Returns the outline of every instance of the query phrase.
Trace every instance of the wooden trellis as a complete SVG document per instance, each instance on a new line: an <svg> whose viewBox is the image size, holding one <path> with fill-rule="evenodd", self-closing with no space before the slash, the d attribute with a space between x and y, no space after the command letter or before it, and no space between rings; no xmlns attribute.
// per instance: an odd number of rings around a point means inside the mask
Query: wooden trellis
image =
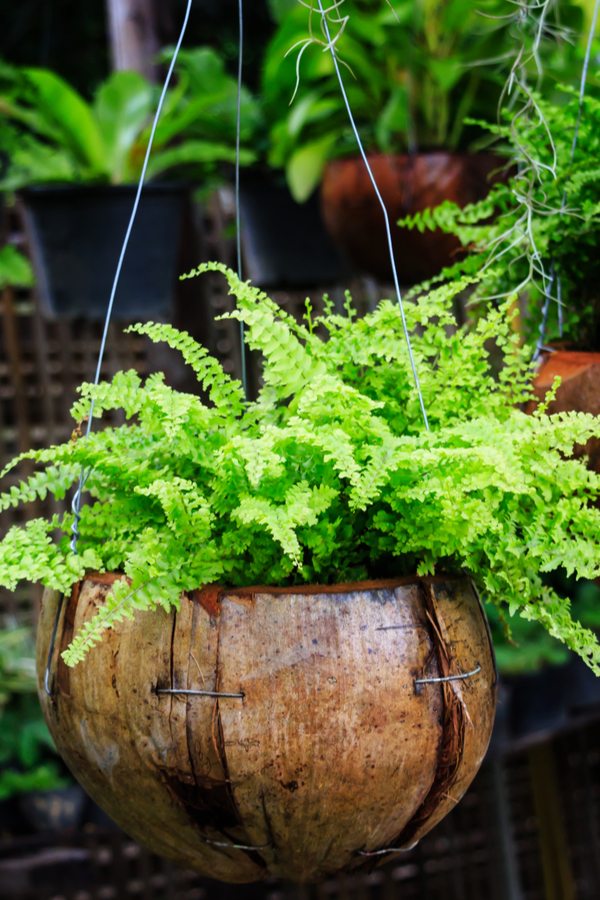
<svg viewBox="0 0 600 900"><path fill-rule="evenodd" d="M149 853L117 830L90 822L78 832L0 841L0 895L3 900L148 900L556 900L596 900L600 895L600 724L591 725L559 738L551 743L498 760L487 760L462 802L414 849L367 875L337 878L315 885L293 885L273 881L244 885L223 884L183 871ZM569 881L548 881L548 841L552 846L555 859L549 865L569 873ZM531 771L540 752L548 757L541 784L536 785ZM552 804L543 811L539 805L540 788Z"/></svg>

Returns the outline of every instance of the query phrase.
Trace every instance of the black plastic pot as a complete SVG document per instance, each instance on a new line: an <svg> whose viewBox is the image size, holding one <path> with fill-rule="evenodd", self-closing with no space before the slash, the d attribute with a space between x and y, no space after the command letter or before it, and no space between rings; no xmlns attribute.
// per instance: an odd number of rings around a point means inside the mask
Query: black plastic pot
<svg viewBox="0 0 600 900"><path fill-rule="evenodd" d="M42 308L46 315L59 318L85 317L89 319L103 319L106 313L113 281L135 196L136 186L102 186L70 186L33 188L23 192L27 228L30 241ZM124 263L114 308L113 319L146 319L171 316L174 302L183 216L190 189L183 185L150 185L144 188Z"/></svg>
<svg viewBox="0 0 600 900"><path fill-rule="evenodd" d="M326 230L322 218L317 194L313 195L306 203L299 204L295 202L286 185L257 172L243 172L241 181L240 200L245 271L254 284L264 288L300 288L320 286L336 283L349 275L349 269Z"/></svg>

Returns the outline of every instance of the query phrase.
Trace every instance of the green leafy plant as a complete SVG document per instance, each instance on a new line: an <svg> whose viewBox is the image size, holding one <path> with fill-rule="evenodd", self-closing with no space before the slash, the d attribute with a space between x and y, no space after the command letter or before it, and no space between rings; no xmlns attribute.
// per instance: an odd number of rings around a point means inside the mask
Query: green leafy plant
<svg viewBox="0 0 600 900"><path fill-rule="evenodd" d="M535 343L538 338L546 297L551 296L545 331L546 342L561 338L583 349L597 349L600 337L600 263L598 248L600 241L600 100L591 94L585 97L574 158L571 163L572 144L579 115L579 100L572 89L563 87L565 103L559 107L535 96L539 113L488 128L510 148L513 158L521 163L507 183L496 183L485 200L461 209L451 202L400 221L401 226L443 230L455 234L471 252L467 259L443 273L441 277L455 277L460 272L478 273L482 278L471 300L502 297L514 292L523 292L527 297L527 315L524 326L529 339ZM560 278L560 305L557 289Z"/></svg>
<svg viewBox="0 0 600 900"><path fill-rule="evenodd" d="M8 286L19 287L31 287L34 283L34 277L32 268L28 259L13 246L9 244L0 249L0 291Z"/></svg>
<svg viewBox="0 0 600 900"><path fill-rule="evenodd" d="M43 468L0 497L3 509L50 494L63 498L82 472L93 503L82 506L77 556L68 549L73 516L68 514L13 527L0 545L0 582L10 588L24 577L65 592L90 569L123 571L99 614L77 635L64 657L71 665L82 659L108 626L135 611L177 606L181 593L215 581L226 585L330 583L419 572L467 570L496 607L538 621L600 671L600 649L595 636L569 617L569 602L542 583L542 574L562 566L581 579L600 576L600 510L593 503L600 495L600 477L570 456L574 445L600 433L600 421L586 414L524 415L518 405L529 396L530 364L511 328L508 302L479 320L472 331L457 328L452 309L453 297L469 285L468 277L405 305L431 431L424 430L397 303L383 301L375 312L358 320L347 297L347 316L336 315L326 298L324 315L313 318L309 303L304 325L218 263L197 269L223 271L238 304L230 316L244 322L248 345L264 355L264 386L256 402L246 402L241 388L191 337L163 324L138 325L135 330L178 349L196 374L209 399L172 391L157 374L142 383L136 372L118 373L110 383L83 386L72 413L77 421L87 415L93 397L97 414L121 407L130 422L65 444L24 454ZM505 363L495 378L488 354L493 340Z"/></svg>
<svg viewBox="0 0 600 900"><path fill-rule="evenodd" d="M481 140L482 132L478 125L463 126L466 115L493 119L502 93L502 72L528 21L524 10L501 0L347 0L328 5L330 33L343 68L345 88L365 146L369 152L392 153L440 148L448 150L464 149ZM317 185L328 158L356 154L356 143L351 130L315 2L304 4L273 4L280 24L266 52L261 91L269 133L269 163L275 167L285 167L288 183L297 201L305 200ZM564 70L572 54L562 37L565 23L578 29L582 11L567 2L549 4L535 56L552 62L553 72Z"/></svg>
<svg viewBox="0 0 600 900"><path fill-rule="evenodd" d="M8 799L12 795L38 790L48 790L64 786L70 782L65 778L57 761L49 758L56 753L52 739L44 722L37 698L34 644L31 627L18 627L14 621L7 620L0 630L0 800Z"/></svg>
<svg viewBox="0 0 600 900"><path fill-rule="evenodd" d="M0 150L6 150L11 160L10 168L0 183L0 189L13 190L29 185L52 182L105 182L116 184L135 182L139 178L160 89L135 72L115 72L99 87L91 105L62 79L52 71L31 68L13 70L0 68L0 116L5 117L0 133ZM152 178L176 171L185 175L211 172L217 163L234 162L237 101L237 83L225 71L221 57L211 47L182 51L177 64L178 84L169 91L156 135L147 177ZM240 162L247 165L254 160L254 154L247 146L259 119L258 107L248 91L244 90L242 99L243 143Z"/></svg>

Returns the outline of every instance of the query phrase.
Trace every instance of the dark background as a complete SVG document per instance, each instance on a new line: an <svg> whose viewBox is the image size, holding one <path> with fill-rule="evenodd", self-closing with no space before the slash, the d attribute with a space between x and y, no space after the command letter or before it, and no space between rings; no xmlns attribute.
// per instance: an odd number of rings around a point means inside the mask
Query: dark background
<svg viewBox="0 0 600 900"><path fill-rule="evenodd" d="M48 67L57 72L88 98L109 73L110 59L108 42L105 0L5 0L0 6L0 57L12 64ZM221 49L233 74L236 68L238 33L238 0L194 0L184 46L210 44ZM257 87L260 55L274 28L268 9L267 0L244 0L245 41L244 78L249 87ZM185 0L154 0L160 44L164 46L176 41L186 7Z"/></svg>

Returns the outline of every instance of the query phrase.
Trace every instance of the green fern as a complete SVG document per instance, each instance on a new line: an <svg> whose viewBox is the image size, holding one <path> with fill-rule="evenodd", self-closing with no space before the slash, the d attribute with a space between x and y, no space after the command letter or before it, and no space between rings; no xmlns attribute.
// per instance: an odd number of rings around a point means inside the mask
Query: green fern
<svg viewBox="0 0 600 900"><path fill-rule="evenodd" d="M87 416L92 398L98 413L123 407L129 422L50 449L25 454L37 467L32 477L0 496L2 508L75 488L83 468L88 501L82 505L77 556L70 551L72 513L12 528L0 546L0 583L11 588L26 577L65 592L89 570L121 572L102 609L82 628L64 655L70 666L80 661L114 623L137 612L177 606L182 593L212 582L229 585L331 583L441 569L470 572L489 601L500 609L538 622L600 672L600 648L593 634L571 619L568 602L543 584L543 575L561 567L581 578L600 578L600 478L572 455L574 447L600 435L600 420L580 414L547 415L543 404L532 417L518 408L530 396L530 358L511 330L511 299L466 330L456 327L452 298L474 281L470 275L405 304L431 430L424 432L398 306L389 300L360 320L346 297L346 316L337 315L327 302L324 315L297 323L266 296L220 265L207 263L198 272L223 271L237 304L229 317L244 321L247 343L263 354L265 385L255 403L245 401L242 390L192 338L165 325L136 326L136 331L179 350L194 370L209 399L173 391L159 374L142 381L134 372L118 373L109 384L83 386L73 412L77 422ZM488 348L493 342L504 362L499 373L492 371Z"/></svg>

